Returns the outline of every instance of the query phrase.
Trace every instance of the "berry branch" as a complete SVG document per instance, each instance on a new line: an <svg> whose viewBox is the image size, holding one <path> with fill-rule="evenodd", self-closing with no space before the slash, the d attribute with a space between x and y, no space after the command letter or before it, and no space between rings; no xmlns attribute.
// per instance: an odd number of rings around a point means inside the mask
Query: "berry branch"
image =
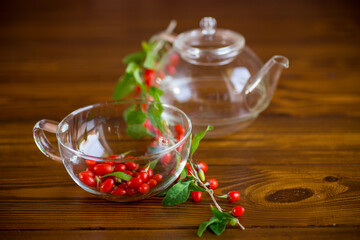
<svg viewBox="0 0 360 240"><path fill-rule="evenodd" d="M198 165L195 160L192 159L192 158L188 161L194 174L193 176L197 182L199 184L203 187L210 196L213 202L217 209L221 212L223 212L223 210L216 200L215 196L219 198L229 198L230 203L239 199L240 195L237 191L232 191L230 192L226 195L219 196L215 195L213 190L212 189L208 189L207 187L199 177L198 172L203 170L201 169L200 168L197 172L195 169L194 164ZM245 227L240 223L238 219L236 219L236 223L239 225L242 230L245 230ZM239 217L244 211L243 209L242 212L241 214L233 214L234 216L238 215ZM240 206L236 207L234 209L243 208ZM242 210L234 210L238 212Z"/></svg>
<svg viewBox="0 0 360 240"><path fill-rule="evenodd" d="M161 116L163 110L160 102L163 91L158 88L162 79L160 75L155 79L155 72L159 70L164 61L165 56L174 40L172 33L176 25L176 21L171 21L166 30L159 34L152 37L149 42L142 42L142 50L127 56L122 60L127 66L125 73L119 80L115 88L113 96L115 100L124 98L135 91L135 96L144 100L156 101L148 105L138 104L129 107L124 113L124 117L127 124L127 132L130 137L137 138L145 137L149 135L153 136L157 136L163 133L170 137L169 142L173 143L180 140L184 135L184 128L180 125L175 125L175 131L178 135L172 140L170 131L162 119ZM208 168L206 164L202 162L198 163L193 159L193 155L207 131L212 130L213 126L208 126L207 129L195 134L192 140L190 155L188 159L188 163L175 183L157 196L164 196L162 204L166 206L173 206L187 201L191 194L193 201L200 201L202 197L202 192L207 192L214 203L215 207L211 206L211 210L213 214L209 221L203 222L199 227L198 232L198 236L202 236L203 232L209 227L216 235L220 235L225 229L227 224L235 225L238 224L243 231L245 228L240 223L237 218L243 214L244 210L241 206L234 207L232 211L228 213L223 211L216 198L226 198L231 202L238 200L240 196L239 192L235 191L231 191L227 195L219 196L214 193L214 189L218 187L218 180L211 178L205 183L205 174ZM138 176L147 174L150 175L147 171L152 171L152 167L126 166L117 167L120 172L112 172L110 168L105 166L110 169L104 169L101 177L97 177L93 180L94 174L88 171L84 171L83 182L88 182L88 185L92 187L98 185L102 178L115 177L120 180L120 184L125 184L129 187L126 191L118 186L112 190L114 183L113 179L109 179L99 185L102 192L110 192L115 195L134 194L133 189L142 193L146 192L158 182L160 182L162 177L156 179L143 176L143 180ZM173 61L170 69L177 71L175 67L178 61ZM94 167L95 173L99 170Z"/></svg>

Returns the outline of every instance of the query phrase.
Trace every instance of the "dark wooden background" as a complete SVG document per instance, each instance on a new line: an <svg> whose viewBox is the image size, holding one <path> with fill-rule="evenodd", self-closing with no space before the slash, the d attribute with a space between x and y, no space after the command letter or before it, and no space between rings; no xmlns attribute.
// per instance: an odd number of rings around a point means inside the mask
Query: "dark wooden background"
<svg viewBox="0 0 360 240"><path fill-rule="evenodd" d="M77 187L67 174L63 166L47 158L39 152L32 138L32 127L39 120L44 118L59 120L79 107L111 99L112 91L117 80L124 70L121 60L123 56L140 48L140 42L166 27L171 19L178 20L177 33L195 28L203 15L217 18L219 27L232 29L243 34L248 44L264 61L278 53L290 58L290 69L284 72L271 105L251 126L240 132L223 139L205 140L200 146L196 158L209 164L209 175L218 179L220 183L217 193L225 193L231 189L238 189L242 194L240 203L247 210L240 220L247 229L243 231L231 226L220 238L207 231L202 239L360 239L360 13L359 1L153 1L24 1L1 1L0 9L0 239L197 239L196 230L199 224L211 216L208 197L199 203L188 202L176 207L163 207L158 197L135 203L119 204L96 198ZM223 202L224 207L230 210L233 205Z"/></svg>

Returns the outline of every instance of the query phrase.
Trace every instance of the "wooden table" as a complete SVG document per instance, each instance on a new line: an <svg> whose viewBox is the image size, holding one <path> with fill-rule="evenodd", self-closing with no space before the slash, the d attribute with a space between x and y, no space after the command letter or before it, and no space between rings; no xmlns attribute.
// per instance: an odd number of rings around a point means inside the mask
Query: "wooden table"
<svg viewBox="0 0 360 240"><path fill-rule="evenodd" d="M0 239L197 239L196 230L200 223L210 218L209 197L198 203L190 202L174 207L162 207L160 198L153 198L135 203L119 204L96 198L81 189L70 179L63 166L43 156L34 144L31 127L42 118L60 120L76 108L110 99L115 83L124 70L121 60L123 56L140 48L140 42L165 28L171 19L179 20L176 32L196 28L201 17L209 15L217 18L219 27L232 29L246 36L247 43L264 61L278 53L290 58L290 69L284 72L270 107L248 128L226 138L207 140L201 143L196 159L209 163L208 175L218 179L220 183L217 193L225 193L234 188L242 192L240 204L247 210L240 220L247 229L243 231L231 225L220 238L207 231L202 239L360 239L360 33L359 2L355 1L117 1L2 1L0 9L0 152ZM223 202L223 206L229 210L235 205Z"/></svg>

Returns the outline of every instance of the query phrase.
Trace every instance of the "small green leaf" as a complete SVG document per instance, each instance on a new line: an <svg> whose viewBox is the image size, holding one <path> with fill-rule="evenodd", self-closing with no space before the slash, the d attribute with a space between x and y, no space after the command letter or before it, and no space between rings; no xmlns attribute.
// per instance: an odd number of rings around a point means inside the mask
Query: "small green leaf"
<svg viewBox="0 0 360 240"><path fill-rule="evenodd" d="M221 221L212 223L209 227L218 237L220 235L225 231L226 227L227 223L228 225L229 220L224 220L226 221Z"/></svg>
<svg viewBox="0 0 360 240"><path fill-rule="evenodd" d="M151 50L151 48L149 44L145 41L142 41L141 44L144 51L147 52Z"/></svg>
<svg viewBox="0 0 360 240"><path fill-rule="evenodd" d="M194 179L193 182L192 180L189 186L189 190L192 191L198 191L205 192L207 191L203 188L195 184L195 183Z"/></svg>
<svg viewBox="0 0 360 240"><path fill-rule="evenodd" d="M132 79L134 79L135 83L133 84L137 83L140 87L143 92L146 92L146 88L140 75L140 70L141 72L140 66L138 65L134 62L130 62L127 67L126 70L126 74L130 76L131 76Z"/></svg>
<svg viewBox="0 0 360 240"><path fill-rule="evenodd" d="M135 104L128 107L128 108L124 110L123 116L126 122L128 122L128 117L130 113L136 109L136 105Z"/></svg>
<svg viewBox="0 0 360 240"><path fill-rule="evenodd" d="M132 152L134 152L134 150L131 150L127 151L123 153L120 154L121 157L125 157L126 156Z"/></svg>
<svg viewBox="0 0 360 240"><path fill-rule="evenodd" d="M140 69L139 65L138 65L134 62L130 62L127 67L125 71L125 72L130 74L134 73L134 72L137 68L138 70Z"/></svg>
<svg viewBox="0 0 360 240"><path fill-rule="evenodd" d="M213 126L209 125L206 130L201 131L196 134L193 138L191 148L191 152L190 156L192 157L192 156L197 149L199 145L200 142L205 135L207 131L212 130L213 128Z"/></svg>
<svg viewBox="0 0 360 240"><path fill-rule="evenodd" d="M190 194L189 187L190 182L188 181L184 182L179 182L169 189L165 197L162 202L163 205L168 206L172 206L183 203L184 202L188 199Z"/></svg>
<svg viewBox="0 0 360 240"><path fill-rule="evenodd" d="M121 99L125 97L127 95L132 92L136 84L135 80L129 74L125 74L117 83L114 90L113 97L114 100Z"/></svg>
<svg viewBox="0 0 360 240"><path fill-rule="evenodd" d="M161 111L156 104L152 103L151 103L148 108L148 115L151 123L162 132L163 132L162 120L161 115Z"/></svg>
<svg viewBox="0 0 360 240"><path fill-rule="evenodd" d="M201 237L203 233L206 229L209 226L214 223L216 223L220 221L217 218L213 217L208 221L204 221L206 222L201 223L198 229L197 235L200 237Z"/></svg>
<svg viewBox="0 0 360 240"><path fill-rule="evenodd" d="M182 159L181 155L176 151L175 150L176 160L177 160L176 169L178 169L180 165L180 163Z"/></svg>
<svg viewBox="0 0 360 240"><path fill-rule="evenodd" d="M133 178L132 177L132 176L129 175L123 172L114 172L107 174L101 177L104 178L102 177L114 176L118 178L123 180L128 181Z"/></svg>
<svg viewBox="0 0 360 240"><path fill-rule="evenodd" d="M148 43L144 41L142 43L142 47L146 54L144 64L143 62L143 67L149 69L154 69L157 57L157 52L154 52L154 48L156 44L156 42L152 42Z"/></svg>
<svg viewBox="0 0 360 240"><path fill-rule="evenodd" d="M184 181L182 180L186 179L187 175L187 171L186 168L184 168L181 173L180 176L180 177L178 181L179 182Z"/></svg>
<svg viewBox="0 0 360 240"><path fill-rule="evenodd" d="M145 51L140 51L135 53L134 53L126 56L122 61L124 62L122 63L129 64L131 62L136 62L137 64L141 64L144 59L145 59L146 55Z"/></svg>
<svg viewBox="0 0 360 240"><path fill-rule="evenodd" d="M154 99L154 100L158 102L159 103L155 103L157 107L160 111L161 112L163 112L163 107L160 102L161 102L161 101L160 97L162 96L164 92L161 90L155 87L151 86L149 89L149 93Z"/></svg>
<svg viewBox="0 0 360 240"><path fill-rule="evenodd" d="M195 180L195 177L189 174L188 173L187 180Z"/></svg>
<svg viewBox="0 0 360 240"><path fill-rule="evenodd" d="M149 51L153 50L154 46L155 48L156 42L149 42L149 43L145 41L142 41L141 46L142 44L142 47L145 52L149 52Z"/></svg>
<svg viewBox="0 0 360 240"><path fill-rule="evenodd" d="M160 58L160 61L159 59L154 69L155 70L157 71L163 68L164 66L165 61L166 57L166 52L161 51L157 53Z"/></svg>
<svg viewBox="0 0 360 240"><path fill-rule="evenodd" d="M226 212L222 212L215 208L216 207L211 206L211 210L213 213L213 215L217 218L222 221L235 219L235 217L230 214Z"/></svg>
<svg viewBox="0 0 360 240"><path fill-rule="evenodd" d="M147 118L146 114L144 112L137 110L136 110L128 113L126 119L127 117L127 124L140 124L144 122Z"/></svg>
<svg viewBox="0 0 360 240"><path fill-rule="evenodd" d="M153 97L155 101L160 102L161 102L160 99L160 98L163 94L164 92L160 89L153 86L152 85L149 89L149 94Z"/></svg>
<svg viewBox="0 0 360 240"><path fill-rule="evenodd" d="M155 168L160 158L156 158L158 159L151 160L150 164L149 162L149 166L151 169L155 169Z"/></svg>
<svg viewBox="0 0 360 240"><path fill-rule="evenodd" d="M147 90L145 84L144 84L142 79L140 75L140 69L135 69L133 73L134 77L134 78L136 82L140 87L143 92L146 92Z"/></svg>
<svg viewBox="0 0 360 240"><path fill-rule="evenodd" d="M161 115L161 113L162 113L164 109L161 103L160 102L156 102L153 104L155 104ZM165 119L164 121L166 122Z"/></svg>
<svg viewBox="0 0 360 240"><path fill-rule="evenodd" d="M157 54L153 53L152 51L148 51L146 55L146 57L143 65L144 67L145 68L150 69L154 69L155 67L156 60L157 58Z"/></svg>
<svg viewBox="0 0 360 240"><path fill-rule="evenodd" d="M149 134L146 128L141 124L130 124L129 126L128 124L126 131L129 136L133 138L138 138L136 139L142 138L149 135Z"/></svg>

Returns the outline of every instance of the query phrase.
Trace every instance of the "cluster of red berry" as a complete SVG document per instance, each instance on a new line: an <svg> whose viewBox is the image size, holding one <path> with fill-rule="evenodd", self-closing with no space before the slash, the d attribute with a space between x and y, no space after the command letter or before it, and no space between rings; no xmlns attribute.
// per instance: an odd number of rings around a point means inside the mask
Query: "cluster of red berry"
<svg viewBox="0 0 360 240"><path fill-rule="evenodd" d="M237 191L231 191L226 194L227 195L219 196L217 197L223 198L227 198L229 202L233 202L238 200L240 197L240 193ZM200 180L205 180L205 176L204 173L206 173L208 169L208 168L207 164L203 162L199 162L197 166L198 174L200 178L204 178ZM208 188L213 190L217 188L219 184L217 180L213 178L209 178L205 184L206 186L207 184ZM233 216L237 217L241 216L244 212L244 208L240 206L237 206L232 209L232 212ZM202 196L202 192L200 191L192 191L191 194L193 201L197 202L201 200ZM186 164L187 170L189 175L194 175L189 163Z"/></svg>
<svg viewBox="0 0 360 240"><path fill-rule="evenodd" d="M112 162L111 159L119 157L115 155L108 156L109 161L104 163L99 163L94 160L85 160L86 165L88 166L87 170L79 173L78 177L83 183L90 187L98 187L101 193L110 193L114 195L132 195L138 193L145 193L162 181L163 176L160 174L154 174L153 169L149 167L140 167L139 164L132 161L121 163ZM175 136L179 142L184 137L185 131L182 125L177 124L174 126ZM107 176L108 174L119 172L126 173L131 179L127 181L114 176ZM164 164L169 163L172 155L168 153L161 156L160 161ZM144 125L151 131L156 131L157 129L147 120ZM125 159L132 160L133 156L126 156ZM155 140L154 145L158 144Z"/></svg>
<svg viewBox="0 0 360 240"><path fill-rule="evenodd" d="M179 63L179 61L180 59L178 54L176 53L172 53L169 57L169 62L165 67L166 71L171 75L175 75L176 73L176 67Z"/></svg>
<svg viewBox="0 0 360 240"><path fill-rule="evenodd" d="M79 173L79 179L85 184L90 187L98 187L101 192L106 193L110 193L114 195L132 195L138 193L145 193L149 191L151 187L155 187L163 178L161 174L154 174L153 170L149 167L139 167L139 164L132 161L121 163L109 162L103 163L99 163L93 160L85 160L87 166L89 166L87 170ZM115 176L105 176L111 173L115 173L116 172L121 172L126 174L132 177L127 181L126 181ZM109 157L109 159L117 157L113 155ZM127 156L126 158L131 159L131 156Z"/></svg>
<svg viewBox="0 0 360 240"><path fill-rule="evenodd" d="M143 77L144 77L144 81L146 86L146 88L148 91L150 87L154 85L159 85L157 84L155 84L154 80L155 78L155 70L151 69L145 69ZM135 89L136 95L136 97L139 97L141 92L141 88L138 84Z"/></svg>
<svg viewBox="0 0 360 240"><path fill-rule="evenodd" d="M175 124L177 125L174 125L174 129L176 134L176 136L175 136L178 141L180 141L183 137L184 139L185 130L183 126L179 124Z"/></svg>
<svg viewBox="0 0 360 240"><path fill-rule="evenodd" d="M148 91L151 86L155 86L158 87L159 83L155 81L155 77L156 73L154 69L145 69L143 74L144 80L147 89ZM165 67L166 70L168 74L172 75L176 74L176 67L178 64L180 59L178 54L176 53L172 53L169 57L169 62ZM156 74L158 74L158 78L163 79L165 75L163 71L160 71ZM139 85L137 85L135 91L136 91L136 95L139 96L141 92L141 89Z"/></svg>

